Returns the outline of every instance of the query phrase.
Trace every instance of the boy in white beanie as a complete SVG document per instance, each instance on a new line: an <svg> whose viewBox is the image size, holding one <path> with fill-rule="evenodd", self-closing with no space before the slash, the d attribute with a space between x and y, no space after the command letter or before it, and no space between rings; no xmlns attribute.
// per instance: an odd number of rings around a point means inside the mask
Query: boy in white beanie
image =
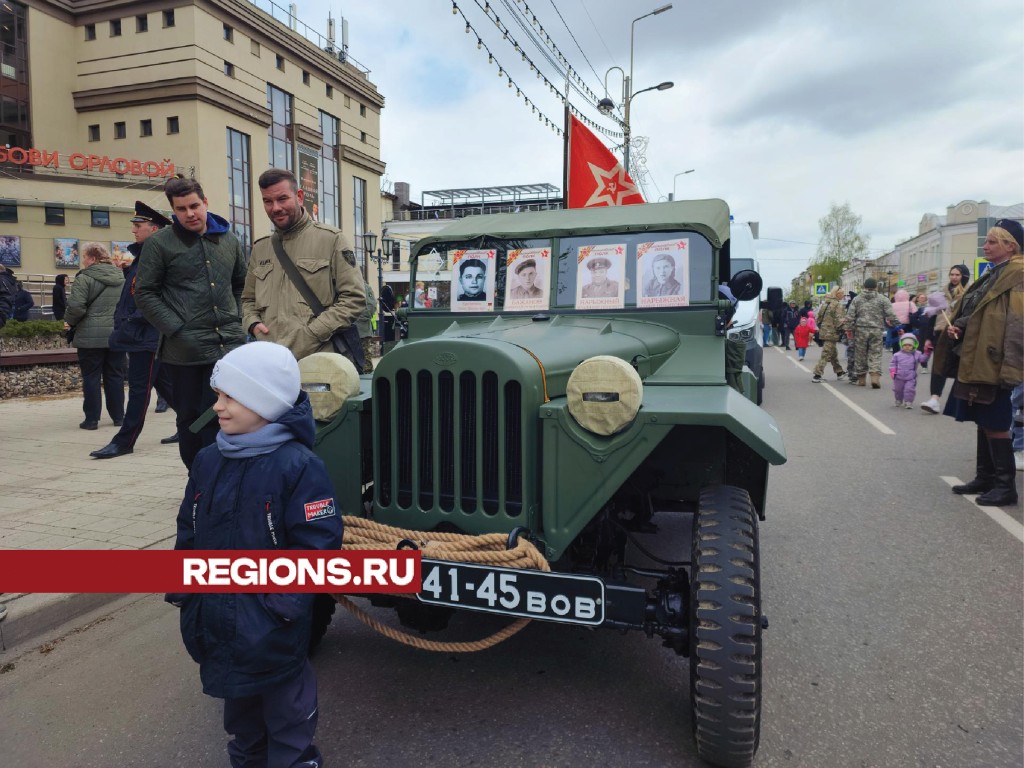
<svg viewBox="0 0 1024 768"><path fill-rule="evenodd" d="M309 398L300 388L300 373L294 357L286 347L270 342L254 342L234 349L216 363L209 383L219 398L214 406L220 427L215 444L202 449L196 457L178 516L176 550L337 550L342 546L343 526L332 485L323 462L311 451L315 429ZM317 721L316 679L307 657L314 594L197 593L168 595L166 600L181 607L181 632L187 651L198 664L205 694L225 699L224 726L234 738L227 746L233 767L254 765L320 768L323 759L313 742Z"/></svg>

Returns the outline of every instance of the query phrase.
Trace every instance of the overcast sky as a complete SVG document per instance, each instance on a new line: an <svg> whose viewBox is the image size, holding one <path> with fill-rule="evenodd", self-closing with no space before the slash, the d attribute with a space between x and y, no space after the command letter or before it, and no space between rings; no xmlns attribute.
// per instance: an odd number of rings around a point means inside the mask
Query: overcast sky
<svg viewBox="0 0 1024 768"><path fill-rule="evenodd" d="M675 189L677 198L719 197L727 201L737 221L760 221L759 253L766 284L785 286L813 258L821 219L832 202L851 204L876 256L917 233L921 217L970 198L1007 206L1024 201L1024 11L1019 0L827 0L675 0L673 9L635 23L633 92L669 80L675 88L641 94L631 103L632 134L650 138L646 154L648 200L656 201ZM544 115L561 127L563 108L494 26L495 13L548 79L561 84L562 78L516 21L512 8L535 17L555 47L600 97L608 69L617 66L629 73L631 20L666 3L617 0L495 0L489 21L482 0L456 0L461 13L453 16L451 0L297 0L299 19L325 33L328 11L349 21L349 54L362 63L387 101L382 116L382 154L390 182L407 181L417 202L425 190L543 182L562 187L562 139L535 116L498 73L499 63ZM620 130L574 91L572 103L600 126ZM621 101L622 77L616 69L607 76L609 97ZM477 48L478 35L496 58ZM476 31L467 34L462 13Z"/></svg>

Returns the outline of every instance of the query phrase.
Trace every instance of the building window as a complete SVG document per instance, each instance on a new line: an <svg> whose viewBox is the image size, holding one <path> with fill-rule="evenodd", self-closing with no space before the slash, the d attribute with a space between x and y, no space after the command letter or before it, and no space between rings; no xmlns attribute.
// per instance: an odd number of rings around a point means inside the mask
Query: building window
<svg viewBox="0 0 1024 768"><path fill-rule="evenodd" d="M152 124L152 119L145 119L140 121L140 137L148 137L153 135Z"/></svg>
<svg viewBox="0 0 1024 768"><path fill-rule="evenodd" d="M261 54L260 44L255 40L251 40L250 44L251 54L259 58Z"/></svg>
<svg viewBox="0 0 1024 768"><path fill-rule="evenodd" d="M293 169L293 148L291 134L291 126L293 122L293 95L268 84L268 106L272 115L272 123L269 130L269 159L272 166L280 168Z"/></svg>
<svg viewBox="0 0 1024 768"><path fill-rule="evenodd" d="M126 138L126 122L114 122L114 139L122 139Z"/></svg>
<svg viewBox="0 0 1024 768"><path fill-rule="evenodd" d="M366 115L366 109L365 105L360 104L359 107L359 112L361 117L365 117Z"/></svg>
<svg viewBox="0 0 1024 768"><path fill-rule="evenodd" d="M85 41L92 41L96 39L96 28L95 24L86 24L85 27Z"/></svg>
<svg viewBox="0 0 1024 768"><path fill-rule="evenodd" d="M367 182L363 179L353 176L353 219L354 223L353 238L356 245L356 251L357 265L362 269L366 263L366 256L363 246L363 234L366 230L366 198Z"/></svg>
<svg viewBox="0 0 1024 768"><path fill-rule="evenodd" d="M275 54L275 64L277 69L281 71L285 71L285 60L283 56L279 54Z"/></svg>
<svg viewBox="0 0 1024 768"><path fill-rule="evenodd" d="M166 28L175 27L175 13L173 9L168 10L164 10L162 16L163 14L163 26Z"/></svg>
<svg viewBox="0 0 1024 768"><path fill-rule="evenodd" d="M234 65L229 62L223 62L224 70L224 74L229 77L234 78L235 72Z"/></svg>
<svg viewBox="0 0 1024 768"><path fill-rule="evenodd" d="M310 74L306 71L302 71L302 81L304 85L309 86L310 84Z"/></svg>
<svg viewBox="0 0 1024 768"><path fill-rule="evenodd" d="M223 24L223 40L233 43L233 28L227 24Z"/></svg>
<svg viewBox="0 0 1024 768"><path fill-rule="evenodd" d="M30 90L28 86L28 61L27 8L25 4L4 1L0 5L0 148L29 148L33 146L30 118Z"/></svg>
<svg viewBox="0 0 1024 768"><path fill-rule="evenodd" d="M367 135L365 131L361 132L360 133L360 140L362 143L366 143Z"/></svg>
<svg viewBox="0 0 1024 768"><path fill-rule="evenodd" d="M91 211L91 226L109 228L110 222L109 210L105 208L93 208Z"/></svg>
<svg viewBox="0 0 1024 768"><path fill-rule="evenodd" d="M326 94L327 98L329 98L333 99L334 91L333 86L327 83L326 88Z"/></svg>
<svg viewBox="0 0 1024 768"><path fill-rule="evenodd" d="M234 232L241 242L244 252L248 254L252 241L251 171L250 156L250 136L228 128L227 135L228 184L229 190L228 219Z"/></svg>
<svg viewBox="0 0 1024 768"><path fill-rule="evenodd" d="M175 134L179 133L179 118L176 116L172 116L167 118L167 134Z"/></svg>
<svg viewBox="0 0 1024 768"><path fill-rule="evenodd" d="M48 225L58 225L63 226L65 223L65 212L63 204L45 204L45 223Z"/></svg>
<svg viewBox="0 0 1024 768"><path fill-rule="evenodd" d="M322 111L320 111L320 125L322 141L318 163L318 194L320 205L320 221L333 226L339 226L339 155L338 150L340 119Z"/></svg>
<svg viewBox="0 0 1024 768"><path fill-rule="evenodd" d="M0 200L0 222L7 223L18 223L18 214L17 203L13 200Z"/></svg>
<svg viewBox="0 0 1024 768"><path fill-rule="evenodd" d="M110 20L109 27L110 33L110 37L117 37L121 36L121 19Z"/></svg>
<svg viewBox="0 0 1024 768"><path fill-rule="evenodd" d="M351 104L351 100L349 95L345 95L344 100L344 105L346 108L350 108Z"/></svg>
<svg viewBox="0 0 1024 768"><path fill-rule="evenodd" d="M148 15L137 15L136 18L136 33L143 33L148 32Z"/></svg>
<svg viewBox="0 0 1024 768"><path fill-rule="evenodd" d="M90 142L95 142L100 140L100 127L98 124L88 125L88 136Z"/></svg>

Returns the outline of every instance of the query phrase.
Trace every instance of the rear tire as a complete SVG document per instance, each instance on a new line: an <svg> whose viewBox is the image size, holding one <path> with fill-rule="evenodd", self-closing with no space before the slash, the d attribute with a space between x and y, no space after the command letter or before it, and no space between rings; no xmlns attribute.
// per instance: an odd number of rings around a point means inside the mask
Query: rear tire
<svg viewBox="0 0 1024 768"><path fill-rule="evenodd" d="M692 706L692 725L700 757L713 765L734 768L750 766L759 744L762 682L762 627L757 516L746 490L724 485L703 489L693 523L692 566L690 584L690 690Z"/></svg>

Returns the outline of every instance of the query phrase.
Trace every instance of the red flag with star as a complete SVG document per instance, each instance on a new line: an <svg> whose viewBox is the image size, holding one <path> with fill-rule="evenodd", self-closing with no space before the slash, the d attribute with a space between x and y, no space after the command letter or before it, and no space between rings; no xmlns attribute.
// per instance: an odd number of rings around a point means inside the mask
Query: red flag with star
<svg viewBox="0 0 1024 768"><path fill-rule="evenodd" d="M641 204L646 201L631 178L626 173L622 165L607 147L573 115L569 115L569 160L567 208L575 208Z"/></svg>

